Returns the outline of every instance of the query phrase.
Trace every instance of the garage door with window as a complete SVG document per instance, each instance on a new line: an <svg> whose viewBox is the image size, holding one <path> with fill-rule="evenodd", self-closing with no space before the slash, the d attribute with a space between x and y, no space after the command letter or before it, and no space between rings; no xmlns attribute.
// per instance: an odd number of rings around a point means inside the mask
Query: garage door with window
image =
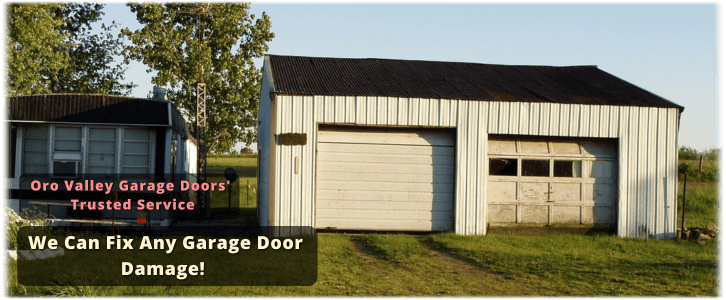
<svg viewBox="0 0 726 300"><path fill-rule="evenodd" d="M565 223L574 224L591 224L601 227L609 227L615 224L617 200L617 162L616 139L589 139L530 137L490 135L488 143L489 168L488 191L488 222L493 223L524 223L547 224Z"/></svg>
<svg viewBox="0 0 726 300"><path fill-rule="evenodd" d="M421 130L339 127L322 127L318 130L316 185L316 227L343 230L443 231L453 230L454 177L455 149L454 135L451 130Z"/></svg>

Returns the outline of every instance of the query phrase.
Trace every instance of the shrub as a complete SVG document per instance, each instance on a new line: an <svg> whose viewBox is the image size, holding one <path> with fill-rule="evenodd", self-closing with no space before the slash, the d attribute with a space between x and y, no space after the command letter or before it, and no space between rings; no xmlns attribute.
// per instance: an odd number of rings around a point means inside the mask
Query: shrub
<svg viewBox="0 0 726 300"><path fill-rule="evenodd" d="M698 151L692 148L685 146L681 146L681 147L678 151L678 156L680 160L693 160L698 159L699 155Z"/></svg>
<svg viewBox="0 0 726 300"><path fill-rule="evenodd" d="M52 216L48 215L43 212L26 208L21 209L21 215L17 215L14 210L6 206L6 225L8 245L10 250L17 250L18 248L17 238L20 228L27 226L42 226L51 225L46 220Z"/></svg>

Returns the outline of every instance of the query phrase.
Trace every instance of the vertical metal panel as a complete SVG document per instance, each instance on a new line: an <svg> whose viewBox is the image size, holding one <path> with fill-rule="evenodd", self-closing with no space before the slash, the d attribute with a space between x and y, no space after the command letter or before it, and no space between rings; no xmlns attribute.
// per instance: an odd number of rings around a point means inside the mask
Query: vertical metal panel
<svg viewBox="0 0 726 300"><path fill-rule="evenodd" d="M541 103L543 104L538 105L542 107L540 110L541 115L539 127L541 128L539 134L542 135L550 135L551 125L550 119L551 113L550 113L552 105L551 103Z"/></svg>
<svg viewBox="0 0 726 300"><path fill-rule="evenodd" d="M261 87L262 92L260 96L259 111L258 113L260 122L258 126L258 147L263 150L258 151L259 158L258 187L258 195L259 203L258 212L259 224L262 226L268 226L268 211L267 200L269 196L269 190L270 186L269 182L270 171L268 167L270 159L269 152L271 145L270 137L271 123L271 110L270 94L266 91L270 91L269 83L268 72L264 72ZM265 60L265 66L264 70L268 70L269 61ZM186 157L192 157L192 152L187 150ZM186 147L189 148L189 143Z"/></svg>
<svg viewBox="0 0 726 300"><path fill-rule="evenodd" d="M518 116L519 121L517 125L517 129L515 132L519 134L532 134L529 127L530 117L529 111L530 103L517 103L520 105L517 105L519 111Z"/></svg>
<svg viewBox="0 0 726 300"><path fill-rule="evenodd" d="M583 137L590 136L589 134L590 124L592 116L592 106L579 106L580 110L579 117L576 117L579 121L577 133L577 137Z"/></svg>
<svg viewBox="0 0 726 300"><path fill-rule="evenodd" d="M620 119L620 115L625 111L619 107L611 107L610 122L611 125L609 133L610 132L609 136L612 137L618 137L621 130L622 124L622 123L617 121Z"/></svg>
<svg viewBox="0 0 726 300"><path fill-rule="evenodd" d="M282 186L285 185L281 179L284 173L281 168L283 159L283 154L279 146L276 141L273 141L273 146L277 149L274 151L275 155L275 175L276 177L271 184L275 185L274 199L272 201L275 203L271 207L273 218L272 226L280 226L280 224L284 224L280 219L282 210L280 206L282 195ZM281 132L284 115L281 114L283 103L283 97L278 97L275 99L276 103L273 113L278 116L274 119L276 123L274 129L275 127L274 137Z"/></svg>
<svg viewBox="0 0 726 300"><path fill-rule="evenodd" d="M463 113L468 115L467 125L469 134L467 138L468 147L467 164L467 185L466 189L467 193L467 215L466 234L471 235L476 233L477 215L476 211L479 207L476 205L477 199L477 182L476 180L478 167L477 164L477 153L479 153L479 146L477 143L477 132L481 130L478 121L480 117L479 112L479 106L480 102L476 101L462 101L462 104L467 102L468 106Z"/></svg>
<svg viewBox="0 0 726 300"><path fill-rule="evenodd" d="M562 112L561 104L557 103L552 103L550 109L550 121L548 124L549 130L547 135L555 136L561 134L560 128L562 124L560 116Z"/></svg>
<svg viewBox="0 0 726 300"><path fill-rule="evenodd" d="M440 125L443 126L451 126L450 122L451 110L451 100L444 99L440 99L442 100L439 100L440 106Z"/></svg>
<svg viewBox="0 0 726 300"><path fill-rule="evenodd" d="M673 109L668 109L668 129L669 127L668 136L669 145L667 146L669 159L668 160L669 165L668 168L668 189L669 197L668 195L669 206L671 210L668 214L672 214L672 217L667 219L672 220L670 229L668 232L673 234L671 237L675 237L676 227L677 205L678 207L677 196L677 155L678 135L679 113Z"/></svg>
<svg viewBox="0 0 726 300"><path fill-rule="evenodd" d="M304 226L314 226L314 212L312 209L312 202L306 199L314 199L314 191L315 184L313 168L314 164L314 147L309 146L315 144L315 136L311 134L313 125L314 113L314 102L310 96L306 96L302 99L304 106L304 120L302 125L304 129L300 132L308 132L308 144L302 147L302 151L300 159L302 163L301 182L303 186L303 192L300 199L301 205L301 220L300 224ZM351 97L346 97L346 107L348 111L346 121L350 123L355 113L355 98Z"/></svg>
<svg viewBox="0 0 726 300"><path fill-rule="evenodd" d="M465 228L464 226L466 222L465 217L466 204L465 197L466 193L465 188L466 178L465 174L466 162L466 147L467 127L461 125L466 125L466 115L463 115L459 109L458 113L456 130L457 134L456 139L456 180L455 184L456 188L455 193L455 206L454 225L455 232L465 232ZM462 104L457 108L463 109Z"/></svg>
<svg viewBox="0 0 726 300"><path fill-rule="evenodd" d="M499 105L498 107L499 102L487 102L488 110L488 119L489 121L487 127L487 132L497 132L499 131L498 126L498 119Z"/></svg>
<svg viewBox="0 0 726 300"><path fill-rule="evenodd" d="M665 222L663 221L667 215L665 211L667 204L667 197L665 193L666 189L664 185L663 178L666 176L664 170L667 166L667 162L666 158L668 150L666 146L668 138L666 134L667 130L667 111L662 109L657 109L656 131L657 131L656 149L661 149L655 153L657 163L654 180L656 181L656 186L655 195L656 199L655 210L656 210L655 217L655 235L662 237L665 232Z"/></svg>
<svg viewBox="0 0 726 300"><path fill-rule="evenodd" d="M632 201L630 209L631 220L629 224L629 237L637 237L638 235L637 229L640 224L639 215L637 213L640 207L640 199L642 198L639 192L639 188L640 186L638 178L639 173L642 169L638 159L640 152L641 146L639 141L640 137L637 130L640 125L640 116L639 111L636 107L631 107L630 131L627 134L631 137L630 154L628 163L631 167L631 173L627 179L631 182L629 196Z"/></svg>
<svg viewBox="0 0 726 300"><path fill-rule="evenodd" d="M355 121L353 121L357 124L361 124L364 123L365 117L365 113L366 109L365 102L366 97L360 96L356 96L355 99ZM312 121L316 121L320 119L316 117L319 116L319 111L320 111L317 106L313 109L315 109L315 113L316 119Z"/></svg>
<svg viewBox="0 0 726 300"><path fill-rule="evenodd" d="M489 114L490 102L480 102L479 116L476 128L477 128L477 145L478 149L476 154L477 176L477 184L476 184L478 192L476 198L477 203L476 210L476 223L475 234L486 234L486 227L488 211L487 202L486 200L487 190L488 162L487 157L488 153L487 144L487 140L488 136L486 131L487 125L486 127L487 122L486 118Z"/></svg>
<svg viewBox="0 0 726 300"><path fill-rule="evenodd" d="M391 125L391 123L389 123L390 117L389 119L390 112L395 111L389 106L391 97L380 97L378 98L377 117L377 123L380 124L387 125Z"/></svg>
<svg viewBox="0 0 726 300"><path fill-rule="evenodd" d="M373 114L375 111L375 99L376 97L367 96L362 98L364 102L362 116L363 114L363 119L362 119L360 124L369 124L374 122L373 118ZM323 122L325 121L319 120L317 121L319 122ZM320 108L323 109L325 108Z"/></svg>
<svg viewBox="0 0 726 300"><path fill-rule="evenodd" d="M644 216L640 213L643 208L643 198L645 198L645 187L639 175L645 171L645 159L643 159L647 153L646 154L643 141L647 138L647 130L637 130L646 128L647 120L643 118L648 116L641 111L638 107L634 108L635 113L633 120L635 132L631 131L629 134L636 136L635 145L636 153L631 159L630 163L635 165L635 172L632 176L631 180L635 181L635 203L633 215L634 215L635 221L632 231L633 237L642 237L641 230L645 225L643 222Z"/></svg>
<svg viewBox="0 0 726 300"><path fill-rule="evenodd" d="M439 117L439 111L440 103L438 99L429 99L429 124L432 126L440 126Z"/></svg>
<svg viewBox="0 0 726 300"><path fill-rule="evenodd" d="M575 105L567 104L570 108L570 116L569 125L568 136L580 136L581 127L581 118L583 118L583 114L580 113L584 106L579 105Z"/></svg>
<svg viewBox="0 0 726 300"><path fill-rule="evenodd" d="M590 107L590 113L589 117L587 121L587 127L583 136L601 136L599 131L600 127L597 125L600 124L600 113L601 107L597 105Z"/></svg>
<svg viewBox="0 0 726 300"><path fill-rule="evenodd" d="M457 116L458 105L462 102L461 101L453 100L447 100L451 106L449 112L448 122L446 126L456 126Z"/></svg>
<svg viewBox="0 0 726 300"><path fill-rule="evenodd" d="M596 124L600 124L598 136L610 136L610 133L613 127L614 127L610 121L610 118L611 106L601 106L599 120L600 121Z"/></svg>
<svg viewBox="0 0 726 300"><path fill-rule="evenodd" d="M301 224L300 216L302 211L299 199L302 199L300 180L301 174L294 172L294 163L297 157L298 162L302 150L300 146L288 146L285 148L290 148L291 154L288 165L290 169L290 181L292 184L290 190L289 206L290 222L292 224ZM291 121L291 126L288 132L292 132L297 133L301 132L302 120L305 112L302 112L303 96L293 96L289 108L289 114ZM338 113L338 106L339 99L335 99L332 103L334 107L334 114Z"/></svg>
<svg viewBox="0 0 726 300"><path fill-rule="evenodd" d="M530 134L535 135L541 135L540 131L541 133L542 124L540 121L541 115L541 111L543 106L542 103L534 103L530 105L530 127L529 125L530 130Z"/></svg>
<svg viewBox="0 0 726 300"><path fill-rule="evenodd" d="M511 134L510 126L510 116L511 108L512 104L510 103L505 102L500 104L500 121L499 119L500 125L500 131L505 134Z"/></svg>
<svg viewBox="0 0 726 300"><path fill-rule="evenodd" d="M281 199L279 209L280 210L278 219L281 224L290 224L290 206L291 174L289 166L292 161L291 147L282 146L280 149L281 159L280 174L283 176L279 182L282 183L280 194ZM289 113L290 111L289 107L294 100L292 99L289 101L280 102L281 122L280 133L286 132L290 132L291 128L291 118ZM289 183L287 184L282 184L283 183Z"/></svg>
<svg viewBox="0 0 726 300"><path fill-rule="evenodd" d="M618 124L620 138L618 140L619 147L618 150L618 209L618 236L623 237L627 236L628 210L629 205L628 190L630 183L628 179L629 172L628 159L630 156L630 141L627 134L626 126L622 124L628 124L628 120L627 107L619 107L620 117Z"/></svg>
<svg viewBox="0 0 726 300"><path fill-rule="evenodd" d="M520 108L522 103L512 103L508 106L510 107L509 112L509 133L512 134L519 134L519 126Z"/></svg>
<svg viewBox="0 0 726 300"><path fill-rule="evenodd" d="M659 151L653 151L656 147L656 140L658 137L657 124L658 126L658 108L652 107L648 109L648 149L650 153L648 156L648 172L645 173L648 177L648 209L647 213L648 217L648 238L654 237L654 235L658 233L656 229L656 219L655 214L658 210L655 204L657 203L656 192L658 191L656 183L656 172L658 167L656 158Z"/></svg>
<svg viewBox="0 0 726 300"><path fill-rule="evenodd" d="M398 99L394 97L392 97L387 99L389 110L386 114L386 115L388 119L387 124L394 125L398 125L397 114L396 112L399 110L398 105Z"/></svg>
<svg viewBox="0 0 726 300"><path fill-rule="evenodd" d="M421 126L429 126L429 105L430 99L420 99L419 104L419 121L418 125Z"/></svg>

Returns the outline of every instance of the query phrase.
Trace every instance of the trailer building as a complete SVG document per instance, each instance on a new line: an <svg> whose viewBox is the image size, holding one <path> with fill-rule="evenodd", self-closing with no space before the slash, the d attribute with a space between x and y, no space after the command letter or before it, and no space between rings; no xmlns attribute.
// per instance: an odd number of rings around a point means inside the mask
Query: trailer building
<svg viewBox="0 0 726 300"><path fill-rule="evenodd" d="M63 182L112 182L120 200L173 201L190 201L189 192L177 190L173 192L161 194L153 192L124 192L118 188L122 180L140 183L147 182L173 182L177 188L181 180L196 181L196 142L189 136L185 121L179 111L169 102L159 99L143 99L119 96L78 94L47 94L43 95L14 96L8 98L10 138L9 149L9 207L19 212L21 208L39 208L59 219L58 224L69 223L63 220L78 220L74 223L110 218L136 223L138 209L135 203L130 211L84 211L70 209L71 200L88 201L107 201L111 195L101 191L68 191ZM167 226L176 219L176 211L161 210L148 212L149 225ZM61 187L56 191L33 190L32 182L57 183Z"/></svg>

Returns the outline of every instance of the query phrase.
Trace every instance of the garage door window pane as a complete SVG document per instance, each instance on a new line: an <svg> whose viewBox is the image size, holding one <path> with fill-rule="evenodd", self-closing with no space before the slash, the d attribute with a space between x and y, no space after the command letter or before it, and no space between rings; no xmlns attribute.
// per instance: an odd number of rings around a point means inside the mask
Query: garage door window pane
<svg viewBox="0 0 726 300"><path fill-rule="evenodd" d="M99 174L108 175L116 173L116 163L117 159L116 152L117 145L116 142L116 128L89 128L88 153L87 159L88 161L88 165L87 172L90 174Z"/></svg>
<svg viewBox="0 0 726 300"><path fill-rule="evenodd" d="M522 160L522 176L530 176L545 177L549 177L549 160Z"/></svg>
<svg viewBox="0 0 726 300"><path fill-rule="evenodd" d="M582 161L554 161L554 177L559 177L580 178L581 176L581 167Z"/></svg>
<svg viewBox="0 0 726 300"><path fill-rule="evenodd" d="M122 178L146 179L150 179L152 171L151 166L151 130L144 128L125 128L123 134L121 161L121 168Z"/></svg>
<svg viewBox="0 0 726 300"><path fill-rule="evenodd" d="M48 126L30 126L25 128L25 137L23 151L23 174L47 175L48 171Z"/></svg>
<svg viewBox="0 0 726 300"><path fill-rule="evenodd" d="M54 147L55 151L66 151L79 152L81 151L81 147L82 129L79 127L65 128L67 127L55 127L55 145Z"/></svg>
<svg viewBox="0 0 726 300"><path fill-rule="evenodd" d="M517 159L490 158L490 162L489 171L489 175L506 176L517 176Z"/></svg>

